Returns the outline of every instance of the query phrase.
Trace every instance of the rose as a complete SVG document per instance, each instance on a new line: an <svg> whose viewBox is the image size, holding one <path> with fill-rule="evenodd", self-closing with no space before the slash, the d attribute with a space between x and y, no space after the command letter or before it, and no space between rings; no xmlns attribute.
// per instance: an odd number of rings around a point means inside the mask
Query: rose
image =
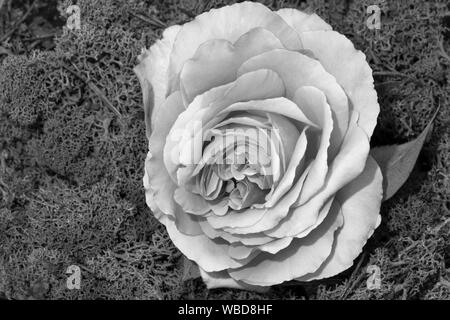
<svg viewBox="0 0 450 320"><path fill-rule="evenodd" d="M376 123L379 108L371 71L362 52L358 51L346 37L336 32L316 14L307 14L294 9L283 9L273 12L259 3L245 2L203 13L183 26L173 26L165 30L162 38L140 56L140 63L135 70L143 89L145 116L149 142L149 150L145 165L144 183L147 203L155 215L165 226L172 241L187 258L196 262L208 287L230 287L259 289L291 280L306 281L333 276L349 268L380 221L379 209L382 198L382 177L378 164L369 156L369 141Z"/></svg>

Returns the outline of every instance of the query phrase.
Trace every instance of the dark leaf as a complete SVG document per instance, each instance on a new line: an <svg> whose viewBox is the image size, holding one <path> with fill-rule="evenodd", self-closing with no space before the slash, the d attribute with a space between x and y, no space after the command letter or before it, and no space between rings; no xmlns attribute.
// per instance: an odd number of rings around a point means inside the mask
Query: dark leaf
<svg viewBox="0 0 450 320"><path fill-rule="evenodd" d="M182 280L183 282L186 281L193 279L199 278L200 277L200 273L197 265L193 262L185 257L183 257L183 275Z"/></svg>
<svg viewBox="0 0 450 320"><path fill-rule="evenodd" d="M399 145L382 146L371 149L370 154L377 162L383 174L383 180L384 200L386 200L393 196L405 182L413 169L420 152L428 135L432 130L434 120L439 110L438 108L429 123L417 138L409 142Z"/></svg>

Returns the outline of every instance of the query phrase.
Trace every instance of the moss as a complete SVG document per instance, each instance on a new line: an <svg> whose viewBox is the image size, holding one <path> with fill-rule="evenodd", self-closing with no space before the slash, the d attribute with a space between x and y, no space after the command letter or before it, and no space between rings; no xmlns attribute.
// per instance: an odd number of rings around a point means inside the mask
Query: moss
<svg viewBox="0 0 450 320"><path fill-rule="evenodd" d="M178 298L259 299L448 299L450 249L449 180L449 110L450 96L448 48L449 40L444 17L446 1L432 0L425 6L418 0L388 1L288 1L268 0L262 2L272 8L293 7L317 12L338 31L347 35L366 56L373 70L381 108L379 122L372 141L373 145L404 142L419 134L436 108L441 106L433 134L426 146L410 179L397 195L382 206L383 223L366 246L355 267L333 278L300 286L278 286L263 294L227 289L207 290L200 280L181 281L181 255L172 244L164 229L151 215L146 205L142 188L143 167L147 145L144 130L140 86L132 70L142 47L148 46L159 37L165 26L185 22L204 11L235 2L226 0L200 1L77 0L81 10L82 30L72 31L63 28L50 51L37 51L4 58L0 67L0 226L0 292L9 298L24 299L46 298L61 299L168 299ZM382 28L376 31L365 28L366 7L376 3L382 8ZM66 267L72 264L82 267L82 290L66 290ZM381 268L382 284L380 290L366 290L367 266L373 264ZM11 39L4 47L24 53L19 37ZM63 16L71 0L60 1L59 10Z"/></svg>

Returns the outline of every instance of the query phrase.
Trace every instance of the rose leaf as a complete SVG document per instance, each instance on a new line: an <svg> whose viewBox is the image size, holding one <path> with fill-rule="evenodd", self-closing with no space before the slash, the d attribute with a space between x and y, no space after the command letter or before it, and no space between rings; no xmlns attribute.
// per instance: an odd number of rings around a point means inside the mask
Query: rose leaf
<svg viewBox="0 0 450 320"><path fill-rule="evenodd" d="M198 267L196 263L190 260L185 257L183 257L183 270L182 281L184 282L190 280L195 279L200 277L200 272Z"/></svg>
<svg viewBox="0 0 450 320"><path fill-rule="evenodd" d="M383 176L383 185L384 195L383 200L386 200L392 197L406 181L413 169L420 152L426 139L432 130L434 120L440 108L438 108L429 123L417 138L409 142L399 145L391 145L372 148L370 154L377 162L381 169Z"/></svg>

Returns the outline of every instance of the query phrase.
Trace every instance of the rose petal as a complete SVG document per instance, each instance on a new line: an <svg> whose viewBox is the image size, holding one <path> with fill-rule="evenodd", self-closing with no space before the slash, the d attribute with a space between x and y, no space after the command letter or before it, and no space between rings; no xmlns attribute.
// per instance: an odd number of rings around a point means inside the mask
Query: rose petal
<svg viewBox="0 0 450 320"><path fill-rule="evenodd" d="M246 227L251 226L257 223L265 214L264 210L250 208L243 211L244 212L238 211L231 211L227 214L223 216L211 216L207 217L208 222L210 223L213 228L218 229L229 228L242 227Z"/></svg>
<svg viewBox="0 0 450 320"><path fill-rule="evenodd" d="M375 229L379 226L381 219L379 212L382 199L382 174L377 164L373 158L369 156L363 173L337 193L337 198L341 204L344 220L344 226L336 234L331 254L319 269L313 273L309 274L297 279L300 281L308 281L330 277L335 275L351 267L355 258L361 253L362 249L366 242L372 235Z"/></svg>
<svg viewBox="0 0 450 320"><path fill-rule="evenodd" d="M150 137L151 127L155 125L153 118L166 99L168 80L168 76L169 60L175 38L182 26L174 25L166 29L163 33L163 38L157 41L151 46L149 50L143 50L143 53L138 57L139 63L134 69L142 87L145 116L145 120L147 131L147 137Z"/></svg>
<svg viewBox="0 0 450 320"><path fill-rule="evenodd" d="M228 253L233 259L240 260L249 258L251 254L255 251L252 247L241 245L243 244L232 243L229 247Z"/></svg>
<svg viewBox="0 0 450 320"><path fill-rule="evenodd" d="M205 220L201 220L199 223L203 231L209 238L214 239L221 238L230 243L240 243L247 246L252 246L263 245L271 242L277 239L270 237L262 233L236 235L225 232L219 229L212 228L210 224Z"/></svg>
<svg viewBox="0 0 450 320"><path fill-rule="evenodd" d="M333 31L317 31L315 32L305 32L300 35L306 48L310 49L319 60L325 69L335 77L338 83L342 86L349 97L354 109L360 113L359 125L366 133L370 138L377 123L377 118L380 108L377 99L377 94L374 88L372 71L366 60L364 53L356 49L351 41L343 35Z"/></svg>
<svg viewBox="0 0 450 320"><path fill-rule="evenodd" d="M180 85L185 106L186 106L198 95L210 89L230 82L235 80L237 76L237 71L241 64L251 57L276 48L284 48L280 41L274 34L267 30L262 28L254 28L240 37L234 44L224 39L216 39L210 40L200 45L193 57L184 63L180 76Z"/></svg>
<svg viewBox="0 0 450 320"><path fill-rule="evenodd" d="M228 211L228 209L229 209L227 205L228 203L228 199L224 198L222 199L217 201L211 201L210 205L211 209L215 215L221 216L225 215Z"/></svg>
<svg viewBox="0 0 450 320"><path fill-rule="evenodd" d="M269 243L258 246L257 249L263 252L266 252L271 254L275 254L282 250L290 245L294 238L288 237L280 239L275 239L275 240Z"/></svg>
<svg viewBox="0 0 450 320"><path fill-rule="evenodd" d="M147 155L145 162L144 168L143 187L144 185L146 203L147 205L151 210L154 216L159 220L164 213L160 210L159 209L156 205L153 194L154 194L153 190L151 188L150 181L147 168L149 162L152 156L150 152L148 152Z"/></svg>
<svg viewBox="0 0 450 320"><path fill-rule="evenodd" d="M260 115L252 114L245 112L243 112L225 119L213 127L213 129L218 129L230 124L240 125L244 126L262 128L269 129L269 122L267 117L263 117ZM207 131L206 135L209 133Z"/></svg>
<svg viewBox="0 0 450 320"><path fill-rule="evenodd" d="M330 253L332 249L335 231L342 226L343 220L339 205L334 203L323 223L311 233L308 237L300 239L294 239L290 246L274 255L267 253L262 253L255 258L243 267L229 271L230 276L237 280L253 285L270 286L294 279L317 270Z"/></svg>
<svg viewBox="0 0 450 320"><path fill-rule="evenodd" d="M315 13L309 14L296 9L284 8L277 11L277 14L281 16L296 32L301 33L309 31L332 30L332 27L322 19Z"/></svg>
<svg viewBox="0 0 450 320"><path fill-rule="evenodd" d="M207 178L199 178L198 181L204 185L205 189L201 193L204 198L208 200L214 200L218 197L223 185L223 182L214 170L210 169L203 172L208 171L208 173Z"/></svg>
<svg viewBox="0 0 450 320"><path fill-rule="evenodd" d="M270 242L257 246L247 246L240 243L233 243L229 249L229 253L232 258L240 260L255 257L262 252L270 253L271 254L275 254L284 249L290 245L293 239L292 237L288 237L280 239L276 239Z"/></svg>
<svg viewBox="0 0 450 320"><path fill-rule="evenodd" d="M244 34L254 28L261 27L271 32L280 40L284 47L290 50L298 50L302 48L298 34L277 14L261 4L252 2L243 2L218 9L214 9L197 16L194 20L183 25L176 39L170 58L170 92L177 90L178 84L178 75L181 70L184 63L193 56L198 47L203 43L209 40L216 39L224 39L233 43Z"/></svg>
<svg viewBox="0 0 450 320"><path fill-rule="evenodd" d="M297 175L296 174L297 171L302 162L303 157L305 153L307 145L306 132L305 128L297 140L293 154L293 157L291 157L288 167L284 175L272 194L268 198L263 207L271 207L275 205L279 200L292 186Z"/></svg>
<svg viewBox="0 0 450 320"><path fill-rule="evenodd" d="M323 91L332 110L334 126L331 138L331 145L335 146L339 146L348 127L349 113L349 108L347 96L334 77L325 70L319 61L310 58L300 53L280 49L276 49L248 59L239 69L238 75L251 71L263 68L274 70L283 79L286 89L287 98L293 99L298 88L302 86L313 86Z"/></svg>
<svg viewBox="0 0 450 320"><path fill-rule="evenodd" d="M152 156L147 158L146 163L146 175L148 179L148 186L146 199L152 202L150 206L156 214L155 217L161 219L161 213L174 217L176 225L180 232L191 235L202 234L201 228L195 218L185 213L181 208L174 200L175 191L177 187L168 174L163 162L162 151L164 147L164 140L176 118L181 111L182 106L180 93L177 92L169 96L162 107L155 116L156 120L154 130L151 135L149 141L149 153Z"/></svg>
<svg viewBox="0 0 450 320"><path fill-rule="evenodd" d="M246 184L249 186L247 192L242 201L242 206L238 209L247 208L256 203L263 203L265 199L265 195L267 194L267 191L263 190L260 189L256 184L251 182L247 179L245 179Z"/></svg>
<svg viewBox="0 0 450 320"><path fill-rule="evenodd" d="M199 219L197 216L186 213L177 203L175 206L174 219L175 225L179 232L190 236L194 236L203 235L203 232L199 224Z"/></svg>
<svg viewBox="0 0 450 320"><path fill-rule="evenodd" d="M287 236L296 236L313 225L318 221L320 210L326 201L348 183L358 176L363 170L368 154L370 148L368 138L365 133L357 124L357 114L355 113L351 120L351 127L350 127L340 151L331 164L324 187L319 193L304 204L290 211L288 215L273 229L265 232L267 235L279 238ZM293 206L299 205L299 200Z"/></svg>
<svg viewBox="0 0 450 320"><path fill-rule="evenodd" d="M309 117L315 120L319 124L322 129L319 149L315 158L312 163L311 169L305 181L304 186L299 199L299 205L303 204L307 201L323 187L328 169L328 148L330 145L330 137L333 127L332 117L330 107L326 101L325 95L315 87L306 86L298 89L295 94L294 101L301 106L303 110L311 110L311 114ZM330 151L333 154L337 151Z"/></svg>
<svg viewBox="0 0 450 320"><path fill-rule="evenodd" d="M300 135L300 133L296 126L287 118L273 113L269 113L268 116L273 127L272 135L278 138L281 151L280 156L282 160L283 172L285 171L288 164L293 154L296 143Z"/></svg>
<svg viewBox="0 0 450 320"><path fill-rule="evenodd" d="M228 106L222 110L218 114L219 116L225 114L232 112L245 110L250 111L269 112L287 117L298 121L303 124L315 128L319 127L315 123L311 122L299 107L295 103L290 100L283 97L279 97L275 98L270 98L263 100L254 100L242 102L237 102Z"/></svg>
<svg viewBox="0 0 450 320"><path fill-rule="evenodd" d="M215 272L207 272L200 268L199 267L200 274L202 278L208 289L223 288L227 288L247 290L262 293L267 292L270 288L268 287L252 286L235 280L230 277L227 271Z"/></svg>
<svg viewBox="0 0 450 320"><path fill-rule="evenodd" d="M149 140L149 147L151 158L147 158L146 165L147 174L154 204L165 214L174 216L176 204L173 198L176 186L169 175L165 167L163 160L163 155L164 143L169 131L176 119L179 113L184 109L182 104L180 92L176 92L168 97L164 104L155 116L155 126Z"/></svg>
<svg viewBox="0 0 450 320"><path fill-rule="evenodd" d="M181 207L185 212L196 215L203 215L209 212L211 208L207 201L199 195L189 192L183 188L176 188L174 195L174 199Z"/></svg>
<svg viewBox="0 0 450 320"><path fill-rule="evenodd" d="M194 261L207 272L212 272L224 270L230 268L235 268L245 265L247 261L237 261L231 258L228 254L228 244L221 243L210 239L204 235L200 235L192 236L181 233L177 228L173 220L165 215L160 221L165 225L170 238L176 247L189 259Z"/></svg>

